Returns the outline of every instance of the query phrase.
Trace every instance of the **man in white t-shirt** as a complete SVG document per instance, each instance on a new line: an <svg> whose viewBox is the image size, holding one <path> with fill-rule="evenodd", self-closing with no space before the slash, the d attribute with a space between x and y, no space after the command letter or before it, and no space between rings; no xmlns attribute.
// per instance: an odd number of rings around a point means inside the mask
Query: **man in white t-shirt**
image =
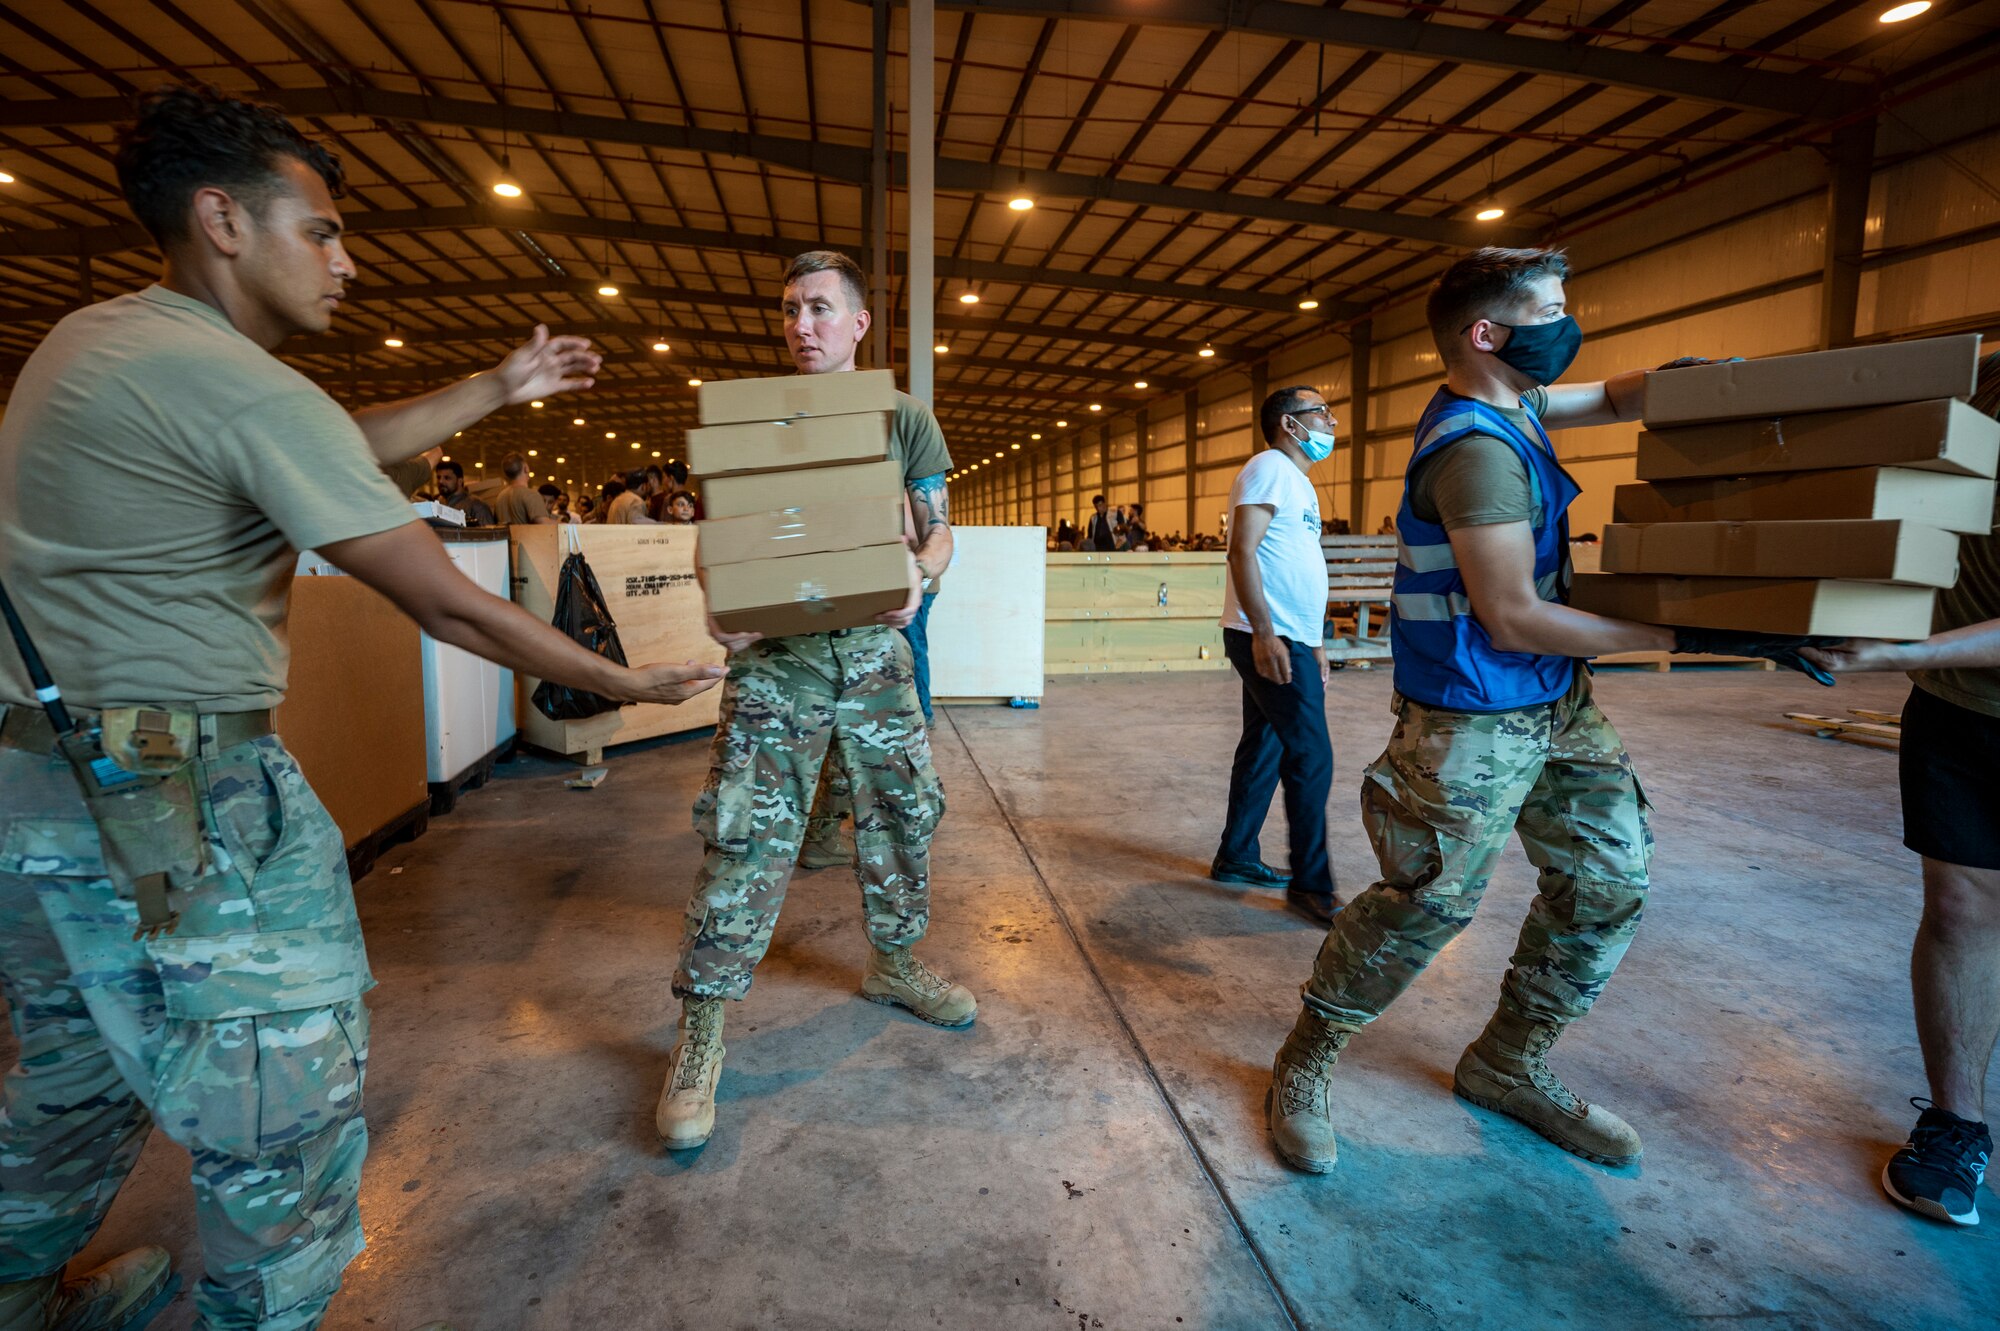
<svg viewBox="0 0 2000 1331"><path fill-rule="evenodd" d="M1259 423L1267 448L1247 462L1232 486L1230 533L1223 624L1226 654L1243 682L1244 730L1234 758L1225 831L1210 874L1216 881L1287 889L1289 903L1319 923L1329 923L1339 905L1327 850L1326 809L1333 772L1333 755L1324 713L1324 688L1329 672L1322 639L1329 591L1318 501L1307 470L1332 452L1334 422L1320 393L1309 387L1288 387L1272 393L1260 406ZM1289 879L1262 863L1258 838L1275 789L1283 781L1292 866Z"/></svg>

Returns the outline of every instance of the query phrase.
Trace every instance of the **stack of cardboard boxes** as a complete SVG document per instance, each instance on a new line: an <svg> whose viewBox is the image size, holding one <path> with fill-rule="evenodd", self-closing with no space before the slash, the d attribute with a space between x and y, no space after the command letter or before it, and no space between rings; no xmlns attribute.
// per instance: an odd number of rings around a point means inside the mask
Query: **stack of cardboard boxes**
<svg viewBox="0 0 2000 1331"><path fill-rule="evenodd" d="M1769 633L1916 639L1929 634L1936 591L1956 581L1958 534L1990 530L2000 452L2000 424L1966 405L1975 380L1980 338L1967 335L1679 369L1648 376L1636 466L1642 483L1618 487L1612 524L1603 535L1602 573L1577 576L1571 603L1588 611L1651 623Z"/></svg>
<svg viewBox="0 0 2000 1331"><path fill-rule="evenodd" d="M724 630L775 637L856 627L906 605L917 573L904 539L903 469L889 458L889 428L896 395L890 371L859 371L818 375L705 382L698 391L702 426L688 433L689 467L702 476L706 519L700 527L699 557L710 611Z"/></svg>

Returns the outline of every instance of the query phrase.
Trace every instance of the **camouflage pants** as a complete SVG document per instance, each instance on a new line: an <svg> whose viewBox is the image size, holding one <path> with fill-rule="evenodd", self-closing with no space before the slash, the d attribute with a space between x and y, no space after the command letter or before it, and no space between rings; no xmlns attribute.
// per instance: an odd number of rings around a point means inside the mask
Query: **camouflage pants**
<svg viewBox="0 0 2000 1331"><path fill-rule="evenodd" d="M849 788L856 820L856 864L868 933L877 946L907 945L924 937L929 918L929 844L945 806L912 682L910 649L894 629L871 627L761 641L732 656L705 789L696 802L693 819L708 848L687 916L683 949L674 981L675 995L742 998L767 948L793 871L822 767L833 766Z"/></svg>
<svg viewBox="0 0 2000 1331"><path fill-rule="evenodd" d="M204 1327L291 1331L318 1326L346 1265L364 1247L356 1200L367 1135L360 1107L368 1021L360 995L371 986L338 830L274 737L216 751L211 732L195 770L209 859L207 876L170 897L182 920L174 933L135 942L136 908L106 879L98 835L66 765L42 755L0 747L0 983L20 1052L0 1089L0 1283L56 1271L90 1241L155 1124L190 1152L205 1274L195 1296Z"/></svg>
<svg viewBox="0 0 2000 1331"><path fill-rule="evenodd" d="M828 764L823 770L813 801L805 838L806 846L816 846L829 853L839 853L839 836L842 825L852 814L852 792L838 764ZM929 682L927 620L937 594L928 592L923 595L919 614L909 627L900 631L911 649L914 682L919 706L927 727L934 722Z"/></svg>
<svg viewBox="0 0 2000 1331"><path fill-rule="evenodd" d="M1516 831L1539 874L1538 888L1502 986L1502 1005L1533 1020L1565 1024L1587 1011L1621 960L1641 919L1653 842L1644 797L1620 738L1591 697L1589 674L1579 668L1577 686L1555 703L1493 715L1443 711L1398 698L1397 723L1385 753L1366 770L1361 813L1384 877L1340 912L1319 953L1303 1000L1324 1016L1356 1028L1378 1016L1471 921L1498 857Z"/></svg>

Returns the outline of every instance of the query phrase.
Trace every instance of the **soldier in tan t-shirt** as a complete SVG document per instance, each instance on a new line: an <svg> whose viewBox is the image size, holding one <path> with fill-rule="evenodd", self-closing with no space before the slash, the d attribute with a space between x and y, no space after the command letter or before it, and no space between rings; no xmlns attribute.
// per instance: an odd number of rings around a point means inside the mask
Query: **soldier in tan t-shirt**
<svg viewBox="0 0 2000 1331"><path fill-rule="evenodd" d="M634 701L675 702L714 684L720 670L689 664L618 668L464 577L379 468L417 455L503 405L589 385L598 360L582 340L537 333L492 372L412 400L350 414L270 352L292 334L325 332L355 271L341 243L338 162L269 109L178 88L149 96L116 156L124 194L167 258L160 284L83 309L61 320L24 365L0 429L0 577L81 728L59 739L11 644L0 648L0 986L10 998L22 1056L0 1091L0 1328L142 1326L172 1290L166 1251L140 1248L67 1285L60 1273L97 1230L154 1122L191 1152L204 1268L194 1299L203 1326L316 1328L363 1238L356 1202L367 1136L362 1114L370 977L339 832L270 726L287 678L286 609L296 550L308 548L387 596L436 637L526 673ZM64 756L76 749L92 773L136 775L111 804L90 805ZM22 503L28 481L37 493L92 493L90 506Z"/></svg>

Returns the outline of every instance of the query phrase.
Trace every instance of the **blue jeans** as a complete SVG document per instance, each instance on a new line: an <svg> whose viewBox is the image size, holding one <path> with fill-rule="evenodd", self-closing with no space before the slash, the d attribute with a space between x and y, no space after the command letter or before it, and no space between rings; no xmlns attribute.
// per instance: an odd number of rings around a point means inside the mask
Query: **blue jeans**
<svg viewBox="0 0 2000 1331"><path fill-rule="evenodd" d="M927 620L937 593L925 593L920 609L910 625L902 631L911 649L915 686L922 711L927 723L934 721L933 715L928 654Z"/></svg>
<svg viewBox="0 0 2000 1331"><path fill-rule="evenodd" d="M1236 750L1230 785L1227 819L1218 858L1245 863L1260 862L1259 835L1276 788L1282 779L1289 835L1292 887L1315 895L1333 893L1334 885L1327 849L1327 806L1333 773L1333 755L1325 718L1323 685L1313 649L1281 637L1291 656L1291 683L1274 684L1256 672L1252 634L1224 629L1225 652L1243 682L1243 735Z"/></svg>

